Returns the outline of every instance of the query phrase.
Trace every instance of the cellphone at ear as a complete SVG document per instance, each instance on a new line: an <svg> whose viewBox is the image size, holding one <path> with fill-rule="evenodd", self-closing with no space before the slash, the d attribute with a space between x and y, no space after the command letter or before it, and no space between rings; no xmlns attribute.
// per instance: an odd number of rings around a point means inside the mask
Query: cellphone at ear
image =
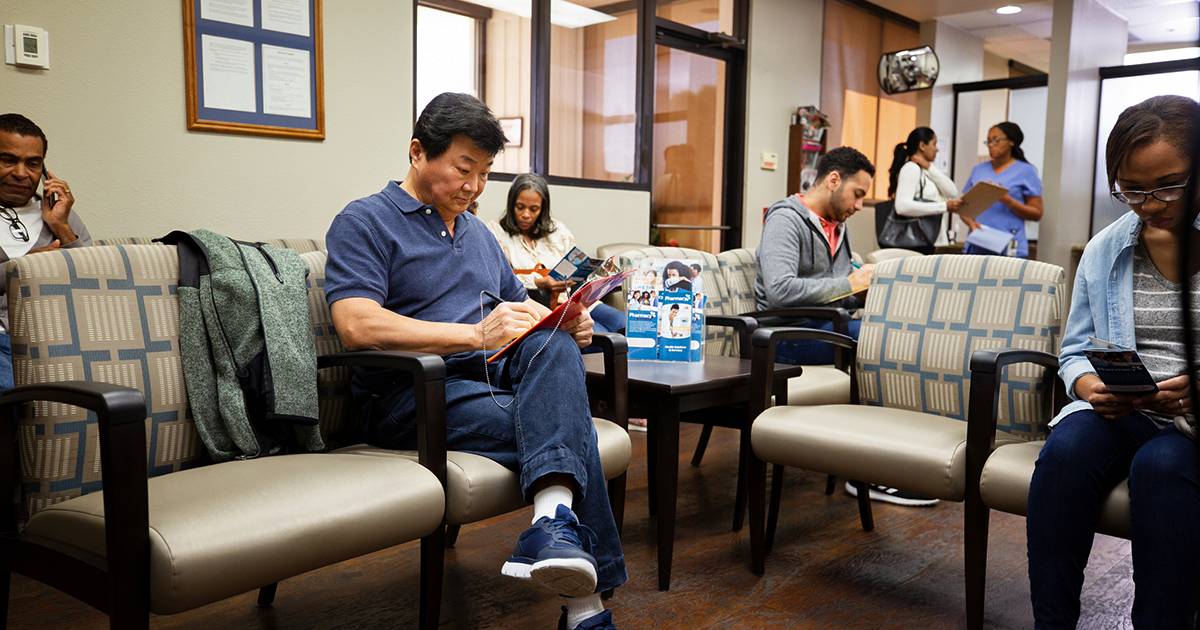
<svg viewBox="0 0 1200 630"><path fill-rule="evenodd" d="M49 180L51 176L48 171L48 170L43 162L43 191L45 191L45 185ZM51 207L57 205L58 201L58 195L55 193L49 193Z"/></svg>

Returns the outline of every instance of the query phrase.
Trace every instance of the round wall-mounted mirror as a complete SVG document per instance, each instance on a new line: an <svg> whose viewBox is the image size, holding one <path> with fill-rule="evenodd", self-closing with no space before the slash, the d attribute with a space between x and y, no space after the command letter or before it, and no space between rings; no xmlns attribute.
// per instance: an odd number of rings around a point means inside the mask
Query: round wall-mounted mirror
<svg viewBox="0 0 1200 630"><path fill-rule="evenodd" d="M938 57L930 46L886 53L881 56L878 69L878 78L881 89L887 94L894 94L930 88L935 84L940 68Z"/></svg>

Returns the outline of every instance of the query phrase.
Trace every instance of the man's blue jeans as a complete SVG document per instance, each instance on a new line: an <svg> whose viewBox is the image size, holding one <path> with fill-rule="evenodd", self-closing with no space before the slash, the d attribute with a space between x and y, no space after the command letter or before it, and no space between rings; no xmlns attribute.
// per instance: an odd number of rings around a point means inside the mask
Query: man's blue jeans
<svg viewBox="0 0 1200 630"><path fill-rule="evenodd" d="M0 331L0 392L6 391L14 387L14 377L11 347L11 338L9 334Z"/></svg>
<svg viewBox="0 0 1200 630"><path fill-rule="evenodd" d="M1161 429L1139 412L1111 421L1088 409L1068 415L1053 429L1037 460L1028 498L1027 532L1030 586L1036 629L1075 628L1080 614L1080 595L1098 516L1106 495L1128 476L1132 525L1132 544L1135 591L1132 619L1135 628L1190 628L1200 556L1200 463L1196 444L1172 427Z"/></svg>
<svg viewBox="0 0 1200 630"><path fill-rule="evenodd" d="M776 360L781 363L801 365L829 365L835 363L835 353L838 347L822 341L803 340L782 342L777 345ZM833 323L829 321L817 320L811 320L804 323L787 325L833 331ZM848 321L849 335L857 340L859 336L861 321L856 319Z"/></svg>
<svg viewBox="0 0 1200 630"><path fill-rule="evenodd" d="M580 352L571 336L562 332L539 331L529 336L506 357L487 369L492 385L486 382L481 358L478 362L449 364L446 382L447 449L480 454L520 473L521 489L529 501L533 484L544 476L563 473L575 481L573 509L583 524L594 530L598 544L591 551L598 564L598 592L618 587L627 580L622 548L610 505L585 386L585 373ZM410 389L390 399L379 399L372 412L371 442L389 448L411 448L413 401Z"/></svg>

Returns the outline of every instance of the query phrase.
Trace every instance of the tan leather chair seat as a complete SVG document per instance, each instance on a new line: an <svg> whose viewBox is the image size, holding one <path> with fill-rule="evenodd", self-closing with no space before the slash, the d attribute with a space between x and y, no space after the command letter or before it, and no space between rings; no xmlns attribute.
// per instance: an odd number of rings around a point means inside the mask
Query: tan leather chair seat
<svg viewBox="0 0 1200 630"><path fill-rule="evenodd" d="M441 524L445 501L441 486L431 472L412 461L333 454L298 454L222 463L191 469L149 479L148 492L151 557L151 610L162 615L184 611L309 571L424 536ZM34 515L27 524L27 534L52 540L101 556L105 554L103 492L95 492L50 506Z"/></svg>
<svg viewBox="0 0 1200 630"><path fill-rule="evenodd" d="M812 407L779 406L768 409L754 421L752 435L753 448L759 458L767 461L905 489L937 498L960 501L964 498L967 422L913 411L862 405L824 405ZM1012 443L1013 437L998 431L997 443Z"/></svg>
<svg viewBox="0 0 1200 630"><path fill-rule="evenodd" d="M517 509L527 504L521 492L519 474L483 456L469 453L450 451L447 456L447 490L446 521L451 524L468 524ZM606 479L612 479L626 472L631 459L631 443L627 433L617 425L607 420L594 418L598 446ZM416 461L417 451L380 449L366 445L358 445L341 449L336 452L384 458L395 458Z"/></svg>
<svg viewBox="0 0 1200 630"><path fill-rule="evenodd" d="M980 486L981 494L985 503L993 509L1022 516L1027 515L1027 500L1034 467L1044 441L1006 445L998 449L988 458L983 470ZM1122 481L1110 493L1103 506L1097 529L1100 533L1126 538L1130 537L1130 525L1129 498L1127 481Z"/></svg>
<svg viewBox="0 0 1200 630"><path fill-rule="evenodd" d="M804 366L802 375L788 380L788 400L786 404L812 406L850 403L850 378L848 374L832 366Z"/></svg>

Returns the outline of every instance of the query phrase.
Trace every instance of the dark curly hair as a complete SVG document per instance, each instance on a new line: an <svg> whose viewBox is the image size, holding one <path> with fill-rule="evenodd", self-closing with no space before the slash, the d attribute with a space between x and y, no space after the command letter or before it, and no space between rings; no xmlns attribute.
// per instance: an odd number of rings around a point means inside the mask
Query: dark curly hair
<svg viewBox="0 0 1200 630"><path fill-rule="evenodd" d="M1166 141L1186 156L1189 152L1189 144L1200 118L1200 104L1188 97L1165 95L1150 98L1126 109L1121 113L1109 135L1106 146L1106 170L1110 188L1114 185L1120 166L1133 151L1159 140Z"/></svg>
<svg viewBox="0 0 1200 630"><path fill-rule="evenodd" d="M48 140L42 129L36 124L25 116L15 113L7 113L0 116L0 132L6 132L28 137L39 137L43 142L43 155L48 151Z"/></svg>
<svg viewBox="0 0 1200 630"><path fill-rule="evenodd" d="M815 182L822 182L828 174L835 171L844 179L851 177L860 171L864 171L873 178L875 174L875 167L865 155L852 147L842 146L831 150L819 158Z"/></svg>
<svg viewBox="0 0 1200 630"><path fill-rule="evenodd" d="M543 177L534 173L525 173L517 176L513 181L508 192L506 208L504 213L499 222L500 226L510 235L516 235L522 233L515 220L515 204L520 193L530 189L541 196L541 211L539 217L532 227L529 237L536 241L555 231L555 226L551 217L550 208L550 196L547 183Z"/></svg>

